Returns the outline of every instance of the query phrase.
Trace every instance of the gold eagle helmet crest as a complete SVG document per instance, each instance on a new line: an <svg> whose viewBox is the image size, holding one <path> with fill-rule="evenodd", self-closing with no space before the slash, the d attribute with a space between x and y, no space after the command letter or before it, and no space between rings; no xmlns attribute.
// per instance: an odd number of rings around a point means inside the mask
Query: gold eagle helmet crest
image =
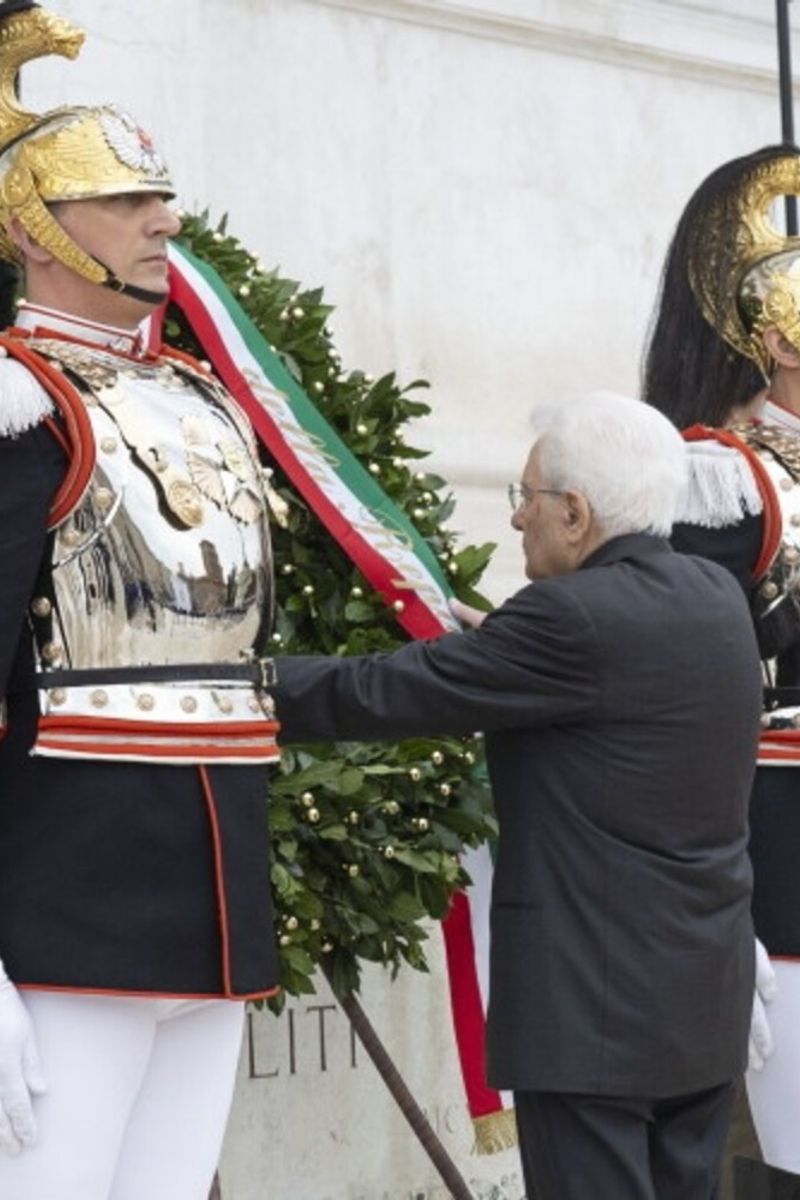
<svg viewBox="0 0 800 1200"><path fill-rule="evenodd" d="M83 32L67 21L32 4L21 4L0 22L0 257L20 257L9 233L12 220L17 219L31 237L72 270L95 283L104 284L113 281L109 271L70 239L46 206L54 202L147 191L170 197L175 194L167 167L154 148L149 137L130 115L112 105L60 108L40 115L22 108L16 96L16 80L21 65L36 58L56 53L74 60L84 40Z"/></svg>
<svg viewBox="0 0 800 1200"><path fill-rule="evenodd" d="M732 191L718 197L694 232L694 242L689 261L689 281L705 318L733 348L756 363L767 378L773 363L762 338L766 327L773 325L800 350L800 237L783 234L773 223L770 211L781 196L800 195L800 155L788 151L751 169Z"/></svg>

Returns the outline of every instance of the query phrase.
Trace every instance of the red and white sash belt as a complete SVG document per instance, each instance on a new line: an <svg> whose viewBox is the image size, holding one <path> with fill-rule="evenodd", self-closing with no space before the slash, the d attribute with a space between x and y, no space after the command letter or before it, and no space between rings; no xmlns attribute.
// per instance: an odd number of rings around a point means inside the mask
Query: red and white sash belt
<svg viewBox="0 0 800 1200"><path fill-rule="evenodd" d="M181 682L120 683L62 688L41 688L38 731L31 755L76 759L110 759L168 764L207 763L250 764L271 762L280 756L276 741L279 724L274 718L271 698L248 682L202 680Z"/></svg>

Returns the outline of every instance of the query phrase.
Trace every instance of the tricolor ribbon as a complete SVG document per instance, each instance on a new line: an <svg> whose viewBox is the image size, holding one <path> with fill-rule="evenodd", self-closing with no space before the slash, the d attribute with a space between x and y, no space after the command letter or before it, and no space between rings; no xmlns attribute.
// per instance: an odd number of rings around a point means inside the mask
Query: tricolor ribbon
<svg viewBox="0 0 800 1200"><path fill-rule="evenodd" d="M174 242L169 247L170 299L185 315L214 370L247 415L265 449L361 573L392 608L400 625L414 638L432 638L457 627L446 602L451 592L433 552L421 535L361 465L304 392L211 266ZM455 897L450 915L443 923L455 1034L469 1109L475 1124L477 1150L488 1152L511 1145L516 1139L506 1097L486 1084L484 1062L488 920L488 886L492 875L488 849L469 853L465 862L475 887Z"/></svg>

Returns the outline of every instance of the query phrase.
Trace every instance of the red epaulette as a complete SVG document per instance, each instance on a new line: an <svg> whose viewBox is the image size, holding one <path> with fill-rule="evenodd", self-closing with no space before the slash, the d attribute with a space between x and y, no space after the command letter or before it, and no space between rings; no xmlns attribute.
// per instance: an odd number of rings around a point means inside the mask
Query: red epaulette
<svg viewBox="0 0 800 1200"><path fill-rule="evenodd" d="M750 467L763 503L763 531L760 552L753 569L753 577L756 581L762 578L773 562L779 550L782 534L782 518L779 500L766 468L760 457L745 440L730 430L696 424L682 431L682 437L688 442L711 440L735 450L744 456Z"/></svg>
<svg viewBox="0 0 800 1200"><path fill-rule="evenodd" d="M85 493L94 470L96 458L96 449L93 431L84 400L76 389L63 374L42 356L25 345L27 331L12 329L0 334L0 348L27 368L50 396L63 420L63 425L50 416L44 420L65 451L68 462L66 474L53 499L48 521L48 529L55 528L73 511Z"/></svg>

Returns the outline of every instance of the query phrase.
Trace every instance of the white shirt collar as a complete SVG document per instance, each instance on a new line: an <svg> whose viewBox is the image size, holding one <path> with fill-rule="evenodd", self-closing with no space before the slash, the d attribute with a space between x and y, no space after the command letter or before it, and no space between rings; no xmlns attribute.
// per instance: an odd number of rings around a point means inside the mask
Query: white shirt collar
<svg viewBox="0 0 800 1200"><path fill-rule="evenodd" d="M43 306L21 301L14 325L39 336L46 336L48 332L133 355L142 354L144 347L141 329L127 330L103 324Z"/></svg>
<svg viewBox="0 0 800 1200"><path fill-rule="evenodd" d="M763 407L758 416L763 422L784 428L796 434L800 434L800 417L784 407L767 398Z"/></svg>

